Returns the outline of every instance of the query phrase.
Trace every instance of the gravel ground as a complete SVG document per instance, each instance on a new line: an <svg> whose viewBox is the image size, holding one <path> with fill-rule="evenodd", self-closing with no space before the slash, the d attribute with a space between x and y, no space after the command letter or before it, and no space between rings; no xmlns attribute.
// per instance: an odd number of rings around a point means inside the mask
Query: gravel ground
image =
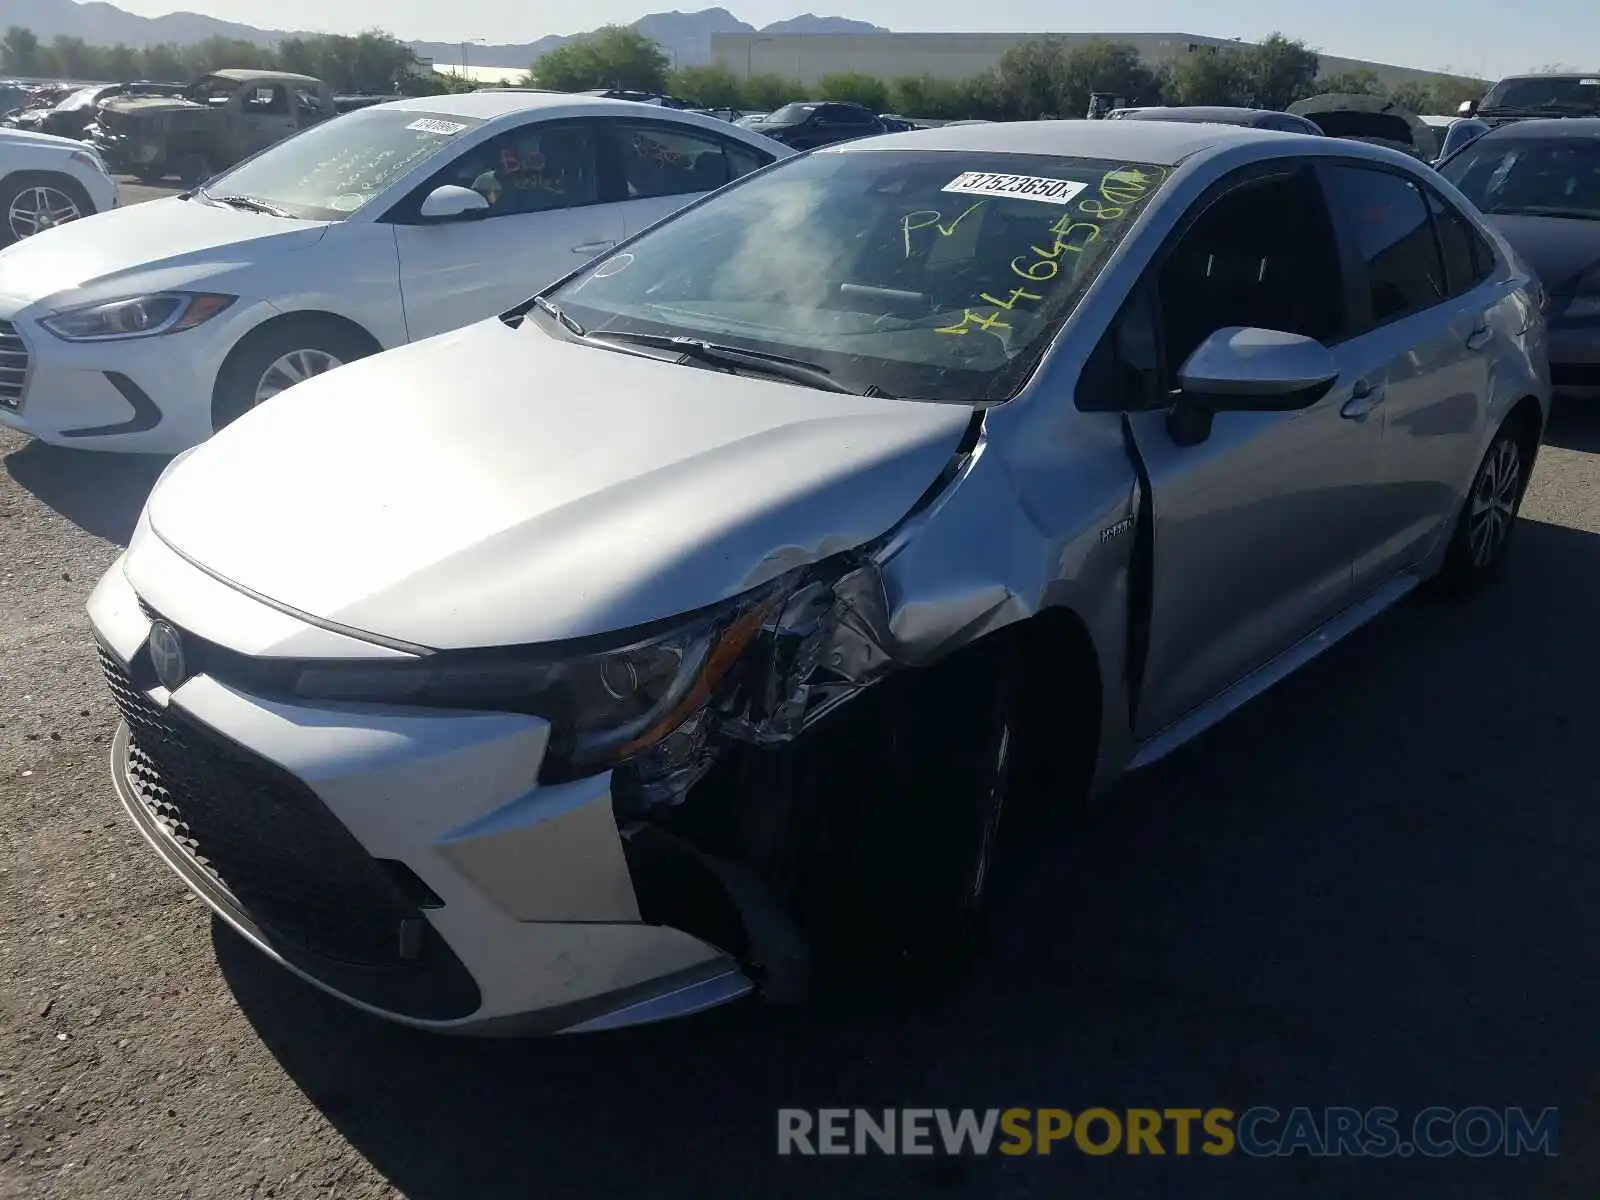
<svg viewBox="0 0 1600 1200"><path fill-rule="evenodd" d="M1119 787L1105 806L1073 825L1046 822L1015 846L1000 885L995 941L970 983L910 1010L839 997L796 1011L741 1005L678 1024L611 1035L486 1045L411 1034L353 1013L281 973L213 921L148 852L118 810L105 772L113 711L97 678L82 603L126 536L161 463L50 450L0 430L0 1197L280 1197L783 1196L1405 1197L1593 1197L1600 1194L1600 1023L1594 1019L1600 934L1600 825L1590 724L1600 640L1600 411L1560 414L1525 507L1512 569L1497 589L1462 608L1412 601L1172 759ZM777 1106L1249 1107L1255 1105L1560 1107L1559 1158L1367 1161L1054 1156L937 1165L912 1159L779 1160L774 1153Z"/></svg>

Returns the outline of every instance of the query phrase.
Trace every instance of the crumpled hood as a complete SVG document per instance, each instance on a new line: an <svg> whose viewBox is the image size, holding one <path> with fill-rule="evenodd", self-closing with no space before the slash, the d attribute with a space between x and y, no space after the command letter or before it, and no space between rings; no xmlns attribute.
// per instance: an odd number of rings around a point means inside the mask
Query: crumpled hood
<svg viewBox="0 0 1600 1200"><path fill-rule="evenodd" d="M207 106L182 97L137 95L111 97L99 103L98 108L122 115L133 116L179 111L205 111Z"/></svg>
<svg viewBox="0 0 1600 1200"><path fill-rule="evenodd" d="M1600 262L1600 221L1553 217L1501 214L1487 216L1489 220L1522 257L1549 291L1558 293L1581 273Z"/></svg>
<svg viewBox="0 0 1600 1200"><path fill-rule="evenodd" d="M267 254L314 245L327 230L327 223L284 219L201 202L168 198L115 209L16 243L0 251L0 294L30 303L45 301L47 307L92 302L128 294L128 289L176 287L258 260Z"/></svg>
<svg viewBox="0 0 1600 1200"><path fill-rule="evenodd" d="M562 342L532 323L517 329L495 319L360 361L293 388L232 425L172 468L153 493L146 511L154 531L172 547L216 576L314 618L399 641L440 649L542 643L631 628L698 609L744 592L794 567L861 545L888 530L909 511L949 461L973 415L969 407L840 395Z"/></svg>

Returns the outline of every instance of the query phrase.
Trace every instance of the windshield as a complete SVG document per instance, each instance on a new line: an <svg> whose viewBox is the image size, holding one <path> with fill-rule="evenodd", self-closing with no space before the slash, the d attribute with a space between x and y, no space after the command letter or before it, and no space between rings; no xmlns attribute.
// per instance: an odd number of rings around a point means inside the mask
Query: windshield
<svg viewBox="0 0 1600 1200"><path fill-rule="evenodd" d="M1167 174L1163 168L1135 162L975 152L860 150L812 153L739 183L675 218L556 289L549 297L590 333L639 333L689 337L805 361L826 370L837 383L857 392L873 387L903 398L979 403L1007 399L1021 387L1084 291Z"/></svg>
<svg viewBox="0 0 1600 1200"><path fill-rule="evenodd" d="M207 196L243 196L304 219L341 220L360 210L373 197L433 157L482 122L474 118L426 113L378 105L333 117L275 145L205 185Z"/></svg>
<svg viewBox="0 0 1600 1200"><path fill-rule="evenodd" d="M1595 112L1600 113L1600 76L1582 78L1536 77L1504 80L1494 86L1481 102L1480 109L1513 109L1555 107Z"/></svg>
<svg viewBox="0 0 1600 1200"><path fill-rule="evenodd" d="M1491 138L1474 143L1441 167L1441 173L1486 214L1561 216L1600 220L1600 142L1573 138L1540 140Z"/></svg>
<svg viewBox="0 0 1600 1200"><path fill-rule="evenodd" d="M798 125L804 123L815 112L817 105L792 103L781 108L762 118L762 124L777 127Z"/></svg>

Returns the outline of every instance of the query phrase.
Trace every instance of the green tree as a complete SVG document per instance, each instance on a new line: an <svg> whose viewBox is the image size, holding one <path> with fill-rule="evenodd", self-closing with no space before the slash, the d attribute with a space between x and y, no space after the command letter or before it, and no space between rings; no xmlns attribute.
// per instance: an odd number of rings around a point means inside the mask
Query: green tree
<svg viewBox="0 0 1600 1200"><path fill-rule="evenodd" d="M115 82L129 82L140 78L141 64L141 57L138 51L124 43L118 43L104 51L104 62L102 78Z"/></svg>
<svg viewBox="0 0 1600 1200"><path fill-rule="evenodd" d="M1061 105L1052 111L1055 116L1079 117L1087 112L1091 93L1100 92L1123 97L1132 105L1158 104L1162 101L1161 80L1141 58L1136 47L1130 43L1096 40L1071 48L1064 59L1065 75L1060 86Z"/></svg>
<svg viewBox="0 0 1600 1200"><path fill-rule="evenodd" d="M54 73L73 79L97 78L97 70L101 65L101 56L96 48L91 47L80 37L56 36L50 44L50 57Z"/></svg>
<svg viewBox="0 0 1600 1200"><path fill-rule="evenodd" d="M9 73L22 76L36 76L42 74L42 50L38 37L29 29L18 26L9 26L0 42L0 68Z"/></svg>
<svg viewBox="0 0 1600 1200"><path fill-rule="evenodd" d="M141 76L152 81L171 82L188 82L191 77L187 64L178 48L169 44L157 44L143 49Z"/></svg>
<svg viewBox="0 0 1600 1200"><path fill-rule="evenodd" d="M1057 35L1027 40L1007 50L1002 57L997 73L1000 96L1008 114L1034 120L1047 113L1063 114L1067 109L1064 90L1069 52L1067 40Z"/></svg>
<svg viewBox="0 0 1600 1200"><path fill-rule="evenodd" d="M676 72L669 83L673 94L705 108L718 109L734 109L740 106L742 99L741 82L724 68L716 66L694 66Z"/></svg>
<svg viewBox="0 0 1600 1200"><path fill-rule="evenodd" d="M1169 85L1172 103L1184 105L1240 106L1250 103L1252 86L1243 56L1239 51L1207 47L1203 47L1182 59L1170 72Z"/></svg>
<svg viewBox="0 0 1600 1200"><path fill-rule="evenodd" d="M753 110L773 111L785 104L804 98L805 89L797 81L787 80L780 76L768 74L756 74L744 80L741 86L743 106Z"/></svg>
<svg viewBox="0 0 1600 1200"><path fill-rule="evenodd" d="M1488 81L1462 76L1449 75L1431 84L1433 115L1450 115L1456 113L1462 102L1469 100L1480 101L1492 85Z"/></svg>
<svg viewBox="0 0 1600 1200"><path fill-rule="evenodd" d="M613 87L654 92L665 91L670 60L654 40L627 26L608 25L592 33L579 36L543 56L533 64L532 73L540 87L564 91L579 91L592 88Z"/></svg>
<svg viewBox="0 0 1600 1200"><path fill-rule="evenodd" d="M944 80L926 76L900 78L890 85L889 110L904 116L937 120L953 120L969 118L972 105L971 89L964 82Z"/></svg>
<svg viewBox="0 0 1600 1200"><path fill-rule="evenodd" d="M1275 31L1261 44L1241 49L1253 102L1261 108L1282 110L1298 100L1316 94L1315 82L1319 71L1319 56L1301 41L1289 39Z"/></svg>
<svg viewBox="0 0 1600 1200"><path fill-rule="evenodd" d="M1318 78L1315 82L1317 91L1326 94L1346 94L1382 96L1387 94L1376 73L1368 69L1360 68L1354 70L1336 73Z"/></svg>
<svg viewBox="0 0 1600 1200"><path fill-rule="evenodd" d="M832 74L822 77L818 82L817 89L819 97L823 99L859 104L876 113L887 112L889 105L889 89L885 82L875 76L858 72Z"/></svg>

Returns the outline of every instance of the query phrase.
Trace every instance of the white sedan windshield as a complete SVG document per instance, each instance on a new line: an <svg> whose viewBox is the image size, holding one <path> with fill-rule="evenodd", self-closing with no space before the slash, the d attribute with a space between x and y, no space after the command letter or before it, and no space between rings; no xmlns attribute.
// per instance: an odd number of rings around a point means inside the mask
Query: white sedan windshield
<svg viewBox="0 0 1600 1200"><path fill-rule="evenodd" d="M858 149L798 157L725 190L608 257L549 297L590 333L692 337L759 353L780 354L820 368L849 390L876 389L907 398L975 402L1002 400L1016 394L1107 257L1165 180L1165 169L1145 163L1003 153Z"/></svg>
<svg viewBox="0 0 1600 1200"><path fill-rule="evenodd" d="M434 157L482 122L472 117L440 115L376 105L329 119L277 144L206 185L208 195L242 196L303 219L340 220L359 210L377 194Z"/></svg>

